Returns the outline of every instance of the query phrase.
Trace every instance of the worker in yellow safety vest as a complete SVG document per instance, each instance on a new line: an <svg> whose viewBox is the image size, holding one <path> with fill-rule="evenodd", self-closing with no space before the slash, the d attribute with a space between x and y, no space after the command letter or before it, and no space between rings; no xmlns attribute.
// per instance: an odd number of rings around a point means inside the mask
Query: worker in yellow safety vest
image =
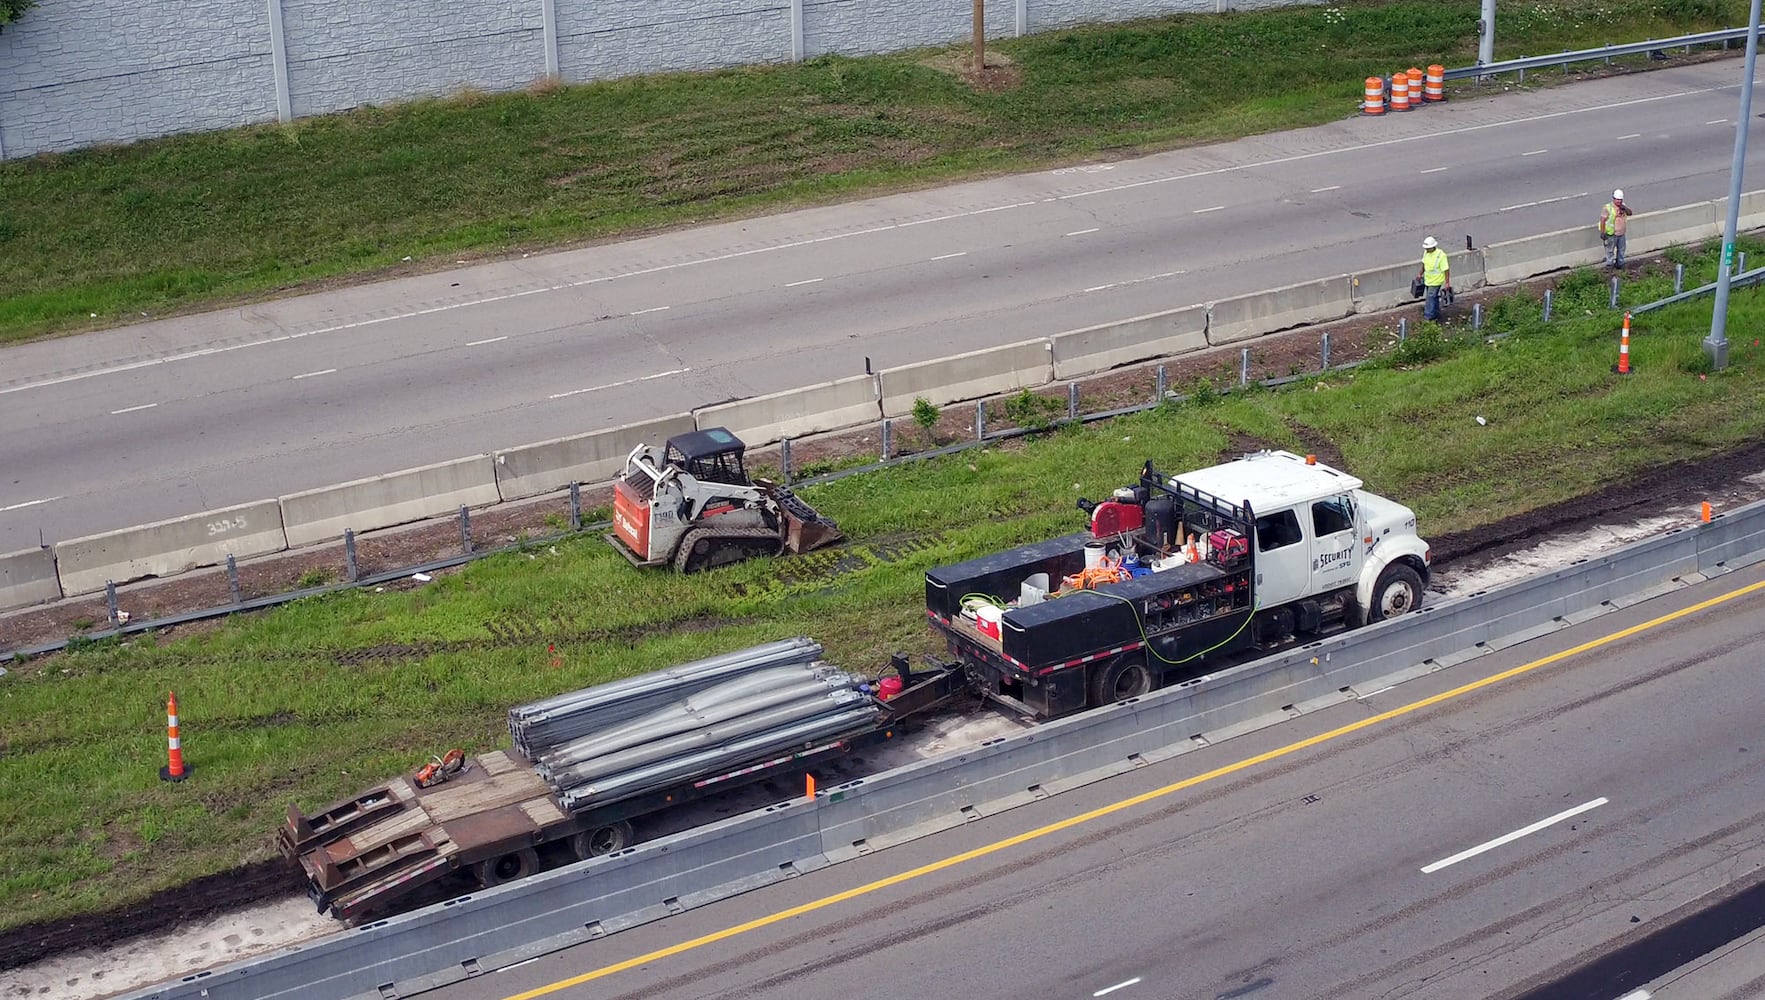
<svg viewBox="0 0 1765 1000"><path fill-rule="evenodd" d="M1443 291L1451 299L1450 267L1447 254L1439 248L1437 239L1431 235L1423 240L1424 255L1418 277L1422 280L1425 292L1424 320L1437 321L1441 315L1441 299Z"/></svg>
<svg viewBox="0 0 1765 1000"><path fill-rule="evenodd" d="M1632 214L1631 208L1624 203L1623 190L1615 189L1611 201L1602 206L1598 224L1598 229L1604 248L1606 268L1622 268L1625 262L1627 218Z"/></svg>

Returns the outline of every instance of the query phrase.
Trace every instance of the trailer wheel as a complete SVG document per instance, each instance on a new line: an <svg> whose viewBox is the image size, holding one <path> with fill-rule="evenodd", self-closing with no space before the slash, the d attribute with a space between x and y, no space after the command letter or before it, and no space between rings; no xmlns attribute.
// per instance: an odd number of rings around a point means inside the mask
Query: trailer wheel
<svg viewBox="0 0 1765 1000"><path fill-rule="evenodd" d="M1420 576L1410 566L1400 563L1394 563L1383 570L1376 583L1371 604L1366 613L1367 622L1371 623L1401 616L1417 608L1421 603L1423 588Z"/></svg>
<svg viewBox="0 0 1765 1000"><path fill-rule="evenodd" d="M1145 695L1154 688L1153 677L1144 660L1136 657L1123 657L1095 671L1092 678L1092 704L1096 706L1114 704Z"/></svg>
<svg viewBox="0 0 1765 1000"><path fill-rule="evenodd" d="M474 867L474 873L482 886L489 888L522 879L534 873L540 867L537 852L531 848L521 848L500 856L479 862Z"/></svg>
<svg viewBox="0 0 1765 1000"><path fill-rule="evenodd" d="M570 844L573 854L580 860L606 855L624 849L634 841L634 832L630 822L619 821L608 825L595 827L572 834Z"/></svg>

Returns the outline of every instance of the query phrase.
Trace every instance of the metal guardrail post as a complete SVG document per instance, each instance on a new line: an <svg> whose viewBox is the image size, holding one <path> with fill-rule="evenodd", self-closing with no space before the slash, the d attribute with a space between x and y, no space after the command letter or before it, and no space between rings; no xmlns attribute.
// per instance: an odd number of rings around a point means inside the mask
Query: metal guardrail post
<svg viewBox="0 0 1765 1000"><path fill-rule="evenodd" d="M1239 386L1247 386L1249 382L1250 354L1250 348L1242 348L1240 361Z"/></svg>
<svg viewBox="0 0 1765 1000"><path fill-rule="evenodd" d="M1155 403L1162 403L1166 398L1168 390L1167 373L1167 366L1160 364L1156 370L1155 395L1154 399Z"/></svg>
<svg viewBox="0 0 1765 1000"><path fill-rule="evenodd" d="M569 521L571 532L581 531L581 501L580 482L572 481L569 485Z"/></svg>
<svg viewBox="0 0 1765 1000"><path fill-rule="evenodd" d="M1544 291L1543 300L1543 311L1542 318L1544 322L1549 322L1551 319L1553 300L1553 290L1548 288Z"/></svg>
<svg viewBox="0 0 1765 1000"><path fill-rule="evenodd" d="M1675 268L1674 287L1674 294L1679 294L1683 291L1684 281L1684 273L1685 269L1683 264L1676 264Z"/></svg>
<svg viewBox="0 0 1765 1000"><path fill-rule="evenodd" d="M1407 317L1400 317L1398 325L1398 337L1401 344L1407 340L1408 327Z"/></svg>
<svg viewBox="0 0 1765 1000"><path fill-rule="evenodd" d="M1609 295L1609 308L1616 309L1618 306L1620 286L1620 277L1614 276L1610 278Z"/></svg>
<svg viewBox="0 0 1765 1000"><path fill-rule="evenodd" d="M241 590L236 561L234 555L229 553L226 558L226 564L231 601L236 605L242 602Z"/></svg>
<svg viewBox="0 0 1765 1000"><path fill-rule="evenodd" d="M1483 307L1481 302L1473 303L1472 320L1472 328L1474 332L1481 330L1483 325Z"/></svg>
<svg viewBox="0 0 1765 1000"><path fill-rule="evenodd" d="M1746 263L1746 253L1743 251L1737 251L1737 260L1734 274L1743 274L1747 272Z"/></svg>
<svg viewBox="0 0 1765 1000"><path fill-rule="evenodd" d="M881 424L880 443L881 460L886 461L891 458L892 434L892 420L884 417Z"/></svg>
<svg viewBox="0 0 1765 1000"><path fill-rule="evenodd" d="M985 426L986 416L984 399L976 402L974 427L975 437L977 441L985 439Z"/></svg>
<svg viewBox="0 0 1765 1000"><path fill-rule="evenodd" d="M1077 419L1079 415L1079 384L1075 381L1068 383L1068 403L1067 408L1069 420Z"/></svg>
<svg viewBox="0 0 1765 1000"><path fill-rule="evenodd" d="M791 455L791 440L787 437L780 440L780 457L783 482L788 487L791 483L793 477Z"/></svg>
<svg viewBox="0 0 1765 1000"><path fill-rule="evenodd" d="M353 583L357 582L359 576L355 535L352 529L345 529L344 536L346 563L346 573L348 582Z"/></svg>
<svg viewBox="0 0 1765 1000"><path fill-rule="evenodd" d="M113 625L119 624L119 611L116 586L113 581L107 580L105 587L109 623Z"/></svg>
<svg viewBox="0 0 1765 1000"><path fill-rule="evenodd" d="M1324 332L1321 337L1321 371L1327 372L1330 368L1331 356L1331 346L1330 335L1328 332Z"/></svg>
<svg viewBox="0 0 1765 1000"><path fill-rule="evenodd" d="M459 519L462 554L469 554L472 550L472 541L470 531L470 523L469 510L466 505L461 505L459 509Z"/></svg>

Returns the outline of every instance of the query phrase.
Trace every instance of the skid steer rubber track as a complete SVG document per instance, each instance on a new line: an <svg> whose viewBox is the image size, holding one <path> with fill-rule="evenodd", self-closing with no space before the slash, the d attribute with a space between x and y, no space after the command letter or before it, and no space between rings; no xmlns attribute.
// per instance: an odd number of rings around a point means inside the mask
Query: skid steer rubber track
<svg viewBox="0 0 1765 1000"><path fill-rule="evenodd" d="M682 536L674 561L674 568L681 573L692 573L757 557L778 555L784 550L780 531L762 526L747 527L714 528L704 527L691 529Z"/></svg>

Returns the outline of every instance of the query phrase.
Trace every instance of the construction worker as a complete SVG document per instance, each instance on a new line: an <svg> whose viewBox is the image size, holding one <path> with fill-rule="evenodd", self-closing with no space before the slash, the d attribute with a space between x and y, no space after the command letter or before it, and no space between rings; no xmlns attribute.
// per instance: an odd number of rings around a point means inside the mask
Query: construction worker
<svg viewBox="0 0 1765 1000"><path fill-rule="evenodd" d="M1624 192L1620 189L1614 189L1610 202L1602 206L1598 224L1599 233L1604 247L1606 268L1623 268L1625 261L1627 219L1632 213L1630 207L1624 204Z"/></svg>
<svg viewBox="0 0 1765 1000"><path fill-rule="evenodd" d="M1443 290L1449 297L1451 293L1449 260L1446 253L1440 249L1436 238L1430 234L1423 241L1424 251L1418 277L1422 279L1425 289L1424 320L1439 321L1441 314L1441 298Z"/></svg>

